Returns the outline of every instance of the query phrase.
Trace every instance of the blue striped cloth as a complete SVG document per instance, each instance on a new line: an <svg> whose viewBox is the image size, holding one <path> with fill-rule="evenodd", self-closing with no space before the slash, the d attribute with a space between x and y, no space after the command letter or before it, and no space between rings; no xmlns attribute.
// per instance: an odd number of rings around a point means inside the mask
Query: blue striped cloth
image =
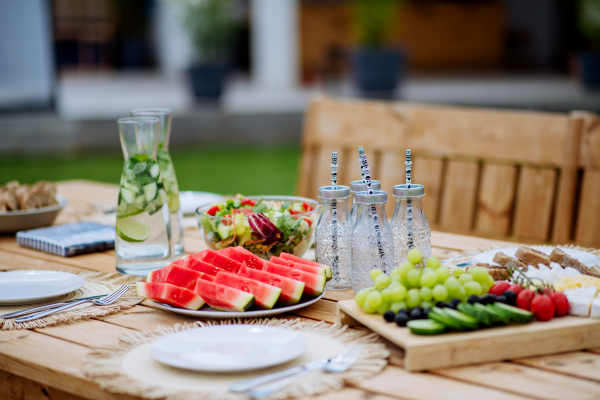
<svg viewBox="0 0 600 400"><path fill-rule="evenodd" d="M72 224L54 226L18 232L16 236L17 242L20 246L27 247L65 257L69 257L79 254L109 250L114 248L115 238L115 227L91 222L81 222Z"/></svg>

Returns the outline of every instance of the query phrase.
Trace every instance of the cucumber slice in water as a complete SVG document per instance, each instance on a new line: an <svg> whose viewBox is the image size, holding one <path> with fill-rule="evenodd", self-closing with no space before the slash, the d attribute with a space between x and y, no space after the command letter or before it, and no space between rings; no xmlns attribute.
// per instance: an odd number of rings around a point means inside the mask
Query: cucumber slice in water
<svg viewBox="0 0 600 400"><path fill-rule="evenodd" d="M133 204L135 200L136 194L133 190L125 188L122 188L121 191L121 195L124 201L129 204Z"/></svg>
<svg viewBox="0 0 600 400"><path fill-rule="evenodd" d="M144 194L145 192L146 201L149 202L153 200L157 195L157 186L155 182L153 182L143 186Z"/></svg>
<svg viewBox="0 0 600 400"><path fill-rule="evenodd" d="M411 331L412 333L422 335L432 335L439 334L445 332L446 327L442 324L433 320L427 319L422 320L413 320L408 322L407 326Z"/></svg>
<svg viewBox="0 0 600 400"><path fill-rule="evenodd" d="M148 239L150 235L150 229L145 225L134 219L130 218L121 218L116 220L116 231L119 236L124 240L130 242L142 242Z"/></svg>
<svg viewBox="0 0 600 400"><path fill-rule="evenodd" d="M158 177L160 171L159 168L158 164L154 164L150 169L149 171L150 175L154 178Z"/></svg>

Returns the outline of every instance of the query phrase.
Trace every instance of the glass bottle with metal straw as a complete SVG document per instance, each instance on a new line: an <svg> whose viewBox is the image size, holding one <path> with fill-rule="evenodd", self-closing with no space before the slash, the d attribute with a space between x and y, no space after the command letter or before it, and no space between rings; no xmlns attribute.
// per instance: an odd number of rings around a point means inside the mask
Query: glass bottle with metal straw
<svg viewBox="0 0 600 400"><path fill-rule="evenodd" d="M373 191L366 155L360 154L368 190L363 192L355 193L356 201L360 208L357 220L352 233L352 289L356 292L372 285L370 275L371 269L379 269L389 275L394 266L393 235L385 213L385 205L387 201L387 193L383 191Z"/></svg>
<svg viewBox="0 0 600 400"><path fill-rule="evenodd" d="M332 279L326 284L326 288L332 290L350 289L352 268L351 259L351 237L353 224L349 214L348 200L350 193L348 186L337 185L337 155L335 151L332 155L332 185L319 188L319 196L322 200L321 213L315 231L315 249L316 261L322 264L331 266L332 272Z"/></svg>
<svg viewBox="0 0 600 400"><path fill-rule="evenodd" d="M422 207L421 199L424 195L424 185L412 184L412 170L411 151L409 148L406 152L406 184L402 185L397 185L393 187L393 195L396 199L396 203L394 212L391 223L394 238L395 266L397 267L407 260L407 254L410 249L417 248L421 251L424 259L428 258L431 254L431 234L430 227Z"/></svg>
<svg viewBox="0 0 600 400"><path fill-rule="evenodd" d="M172 238L173 248L172 255L176 257L184 253L184 246L183 215L180 205L179 192L178 184L172 160L169 151L169 147L172 119L172 110L165 108L139 108L131 111L130 115L134 117L139 116L150 116L159 118L161 125L157 155L157 159L160 170L160 182L168 196L169 209L171 214Z"/></svg>

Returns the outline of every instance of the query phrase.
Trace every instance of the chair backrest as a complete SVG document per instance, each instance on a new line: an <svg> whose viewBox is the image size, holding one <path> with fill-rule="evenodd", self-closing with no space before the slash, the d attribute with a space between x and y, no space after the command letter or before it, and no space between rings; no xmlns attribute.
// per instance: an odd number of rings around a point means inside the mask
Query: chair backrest
<svg viewBox="0 0 600 400"><path fill-rule="evenodd" d="M580 134L590 114L586 113L567 114L397 103L319 98L311 104L306 118L302 141L302 153L298 191L300 195L314 197L318 187L330 183L330 151L338 151L340 184L360 178L357 147L363 144L374 179L382 180L383 189L391 193L391 186L405 182L405 149L411 148L413 152L413 183L425 184L424 210L432 228L444 231L531 242L567 243L574 239L580 145ZM591 190L600 195L600 168L591 179L595 183ZM391 194L387 210L390 218L394 201ZM600 227L594 233L600 242ZM599 167L600 159L590 156ZM600 133L592 139L600 141Z"/></svg>

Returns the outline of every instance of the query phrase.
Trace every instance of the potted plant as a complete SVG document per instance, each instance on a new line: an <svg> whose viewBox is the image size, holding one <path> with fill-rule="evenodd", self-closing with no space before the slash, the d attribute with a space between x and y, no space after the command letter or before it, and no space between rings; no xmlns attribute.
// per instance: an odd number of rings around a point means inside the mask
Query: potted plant
<svg viewBox="0 0 600 400"><path fill-rule="evenodd" d="M401 49L388 46L389 36L397 15L397 10L402 0L354 0L353 8L357 37L359 45L354 54L354 75L357 86L364 93L375 93L384 94L393 92L399 84L404 66L404 54Z"/></svg>
<svg viewBox="0 0 600 400"><path fill-rule="evenodd" d="M588 43L588 51L581 52L580 57L581 74L583 82L588 88L600 88L600 0L581 0L579 11L579 28L582 34Z"/></svg>
<svg viewBox="0 0 600 400"><path fill-rule="evenodd" d="M183 10L183 24L189 35L196 59L189 69L189 73L194 95L198 98L218 99L222 93L227 75L231 49L238 23L234 12L232 0L186 0Z"/></svg>

